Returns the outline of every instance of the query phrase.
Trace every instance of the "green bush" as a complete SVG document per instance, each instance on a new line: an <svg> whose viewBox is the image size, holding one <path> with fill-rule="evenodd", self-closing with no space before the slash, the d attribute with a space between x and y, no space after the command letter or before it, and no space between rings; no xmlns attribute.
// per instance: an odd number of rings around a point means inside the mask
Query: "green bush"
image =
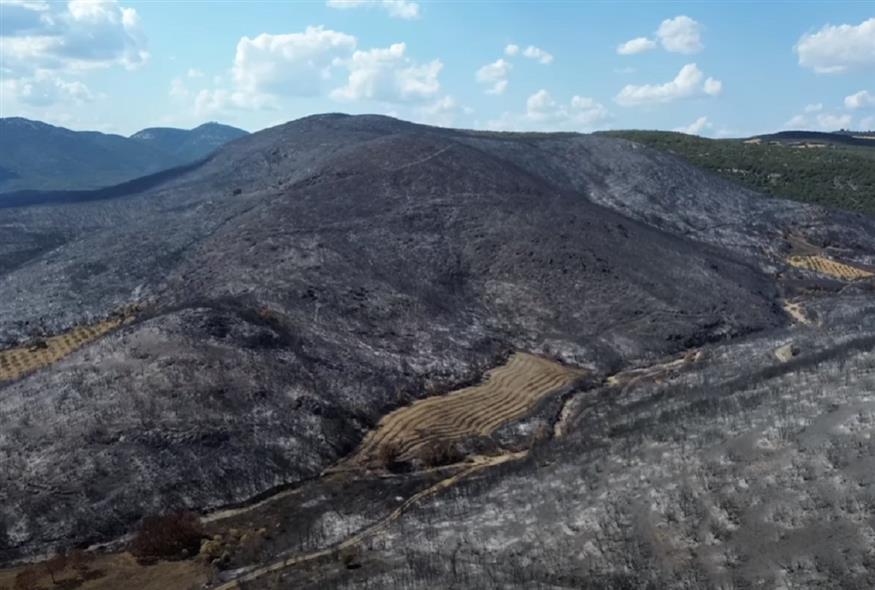
<svg viewBox="0 0 875 590"><path fill-rule="evenodd" d="M683 158L695 165L768 195L835 208L875 215L875 139L872 147L860 147L832 144L818 148L800 148L776 142L749 143L736 139L708 139L675 132L651 131L609 131L605 135L627 139Z"/></svg>

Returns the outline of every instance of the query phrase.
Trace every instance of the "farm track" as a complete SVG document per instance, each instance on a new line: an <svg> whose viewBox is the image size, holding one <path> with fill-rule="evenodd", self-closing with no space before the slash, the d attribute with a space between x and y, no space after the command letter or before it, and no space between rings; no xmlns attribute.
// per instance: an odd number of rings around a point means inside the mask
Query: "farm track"
<svg viewBox="0 0 875 590"><path fill-rule="evenodd" d="M374 431L367 435L360 448L347 462L364 466L377 460L382 450L390 448L397 460L411 460L427 445L436 441L453 442L473 437L489 436L503 424L526 415L546 396L569 386L584 375L583 371L572 369L540 357L524 353L515 353L506 364L488 371L484 383L458 390L447 395L431 397L395 411L385 416Z"/></svg>
<svg viewBox="0 0 875 590"><path fill-rule="evenodd" d="M807 255L805 256L790 256L787 260L790 265L799 268L816 272L844 280L850 281L875 277L875 273L858 267L818 255Z"/></svg>
<svg viewBox="0 0 875 590"><path fill-rule="evenodd" d="M638 369L632 369L618 373L610 377L606 381L607 385L621 388L621 391L625 391L630 387L641 381L648 380L657 380L662 376L687 365L701 361L703 355L702 351L694 350L686 353L680 358L670 361Z"/></svg>
<svg viewBox="0 0 875 590"><path fill-rule="evenodd" d="M468 463L462 465L460 470L410 497L385 517L333 546L313 552L293 555L254 569L232 580L216 586L211 590L239 590L249 583L274 573L332 556L338 555L341 551L358 546L368 539L382 532L386 529L417 503L455 485L464 479L486 469L512 461L523 459L528 455L528 451L506 453L495 456L476 456Z"/></svg>
<svg viewBox="0 0 875 590"><path fill-rule="evenodd" d="M62 334L50 337L30 345L0 351L0 382L13 381L51 365L116 329L131 319L134 315L126 313L91 325L77 327Z"/></svg>

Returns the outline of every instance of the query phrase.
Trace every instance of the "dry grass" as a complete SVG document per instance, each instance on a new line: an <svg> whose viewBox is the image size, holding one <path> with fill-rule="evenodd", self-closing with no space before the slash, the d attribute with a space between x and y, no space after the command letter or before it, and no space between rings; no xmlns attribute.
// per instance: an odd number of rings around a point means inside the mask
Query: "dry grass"
<svg viewBox="0 0 875 590"><path fill-rule="evenodd" d="M446 444L472 437L488 436L505 423L522 417L531 412L539 401L546 396L570 385L585 373L539 357L524 353L515 353L506 364L490 371L484 383L444 395L427 398L393 412L383 418L376 429L367 436L352 461L362 463L375 463L390 450L394 460L404 461L419 458L437 443Z"/></svg>
<svg viewBox="0 0 875 590"><path fill-rule="evenodd" d="M839 262L819 255L812 255L808 256L792 256L788 258L788 263L792 266L816 272L844 280L853 280L869 278L875 276L875 273L844 263Z"/></svg>
<svg viewBox="0 0 875 590"><path fill-rule="evenodd" d="M59 584L53 585L50 577L41 564L33 566L40 574L37 587L46 590L57 588L75 588L79 590L118 590L122 589L141 590L193 590L202 588L211 577L207 567L195 560L170 562L162 562L149 566L139 565L134 557L127 553L116 554L98 555L89 565L89 570L82 576L69 567L55 577ZM15 577L24 567L0 570L0 588L14 588Z"/></svg>
<svg viewBox="0 0 875 590"><path fill-rule="evenodd" d="M79 349L107 334L132 318L133 313L127 313L87 326L80 326L62 334L35 341L28 345L0 351L0 381L12 381L55 363Z"/></svg>

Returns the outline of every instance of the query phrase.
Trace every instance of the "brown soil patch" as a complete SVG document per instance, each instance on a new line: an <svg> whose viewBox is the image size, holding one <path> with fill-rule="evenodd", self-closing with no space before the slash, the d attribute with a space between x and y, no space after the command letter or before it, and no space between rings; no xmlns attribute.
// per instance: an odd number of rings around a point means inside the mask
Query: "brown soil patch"
<svg viewBox="0 0 875 590"><path fill-rule="evenodd" d="M53 584L48 573L44 573L41 563L32 567L42 574L37 587L43 590L66 588L81 590L193 590L202 588L209 580L209 572L205 566L193 560L186 561L160 562L154 565L142 566L128 553L97 555L89 565L88 572L81 576L70 568L56 575L57 585ZM14 589L16 575L26 567L22 567L0 571L0 588Z"/></svg>

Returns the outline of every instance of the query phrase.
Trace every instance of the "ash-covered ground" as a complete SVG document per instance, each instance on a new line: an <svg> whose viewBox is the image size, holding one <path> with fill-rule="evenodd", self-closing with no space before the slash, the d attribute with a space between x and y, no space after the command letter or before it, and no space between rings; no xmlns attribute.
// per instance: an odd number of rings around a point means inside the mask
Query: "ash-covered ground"
<svg viewBox="0 0 875 590"><path fill-rule="evenodd" d="M629 141L572 134L495 134L424 127L382 117L327 115L303 119L235 141L201 165L134 186L84 193L53 193L0 205L0 343L8 349L134 308L133 322L51 366L0 388L0 557L7 559L118 537L146 515L182 509L204 510L245 501L278 486L308 480L351 452L382 416L401 405L475 381L515 350L537 353L592 372L592 382L571 400L562 438L537 444L529 459L480 473L416 508L363 547L362 568L309 572L310 579L343 587L681 587L741 587L872 586L873 493L867 473L875 335L872 279L847 282L789 266L787 260L801 242L815 252L867 270L875 263L875 220L761 196ZM698 352L696 363L614 386L610 376ZM785 311L787 300L800 305L804 322ZM304 585L293 570L280 583Z"/></svg>

